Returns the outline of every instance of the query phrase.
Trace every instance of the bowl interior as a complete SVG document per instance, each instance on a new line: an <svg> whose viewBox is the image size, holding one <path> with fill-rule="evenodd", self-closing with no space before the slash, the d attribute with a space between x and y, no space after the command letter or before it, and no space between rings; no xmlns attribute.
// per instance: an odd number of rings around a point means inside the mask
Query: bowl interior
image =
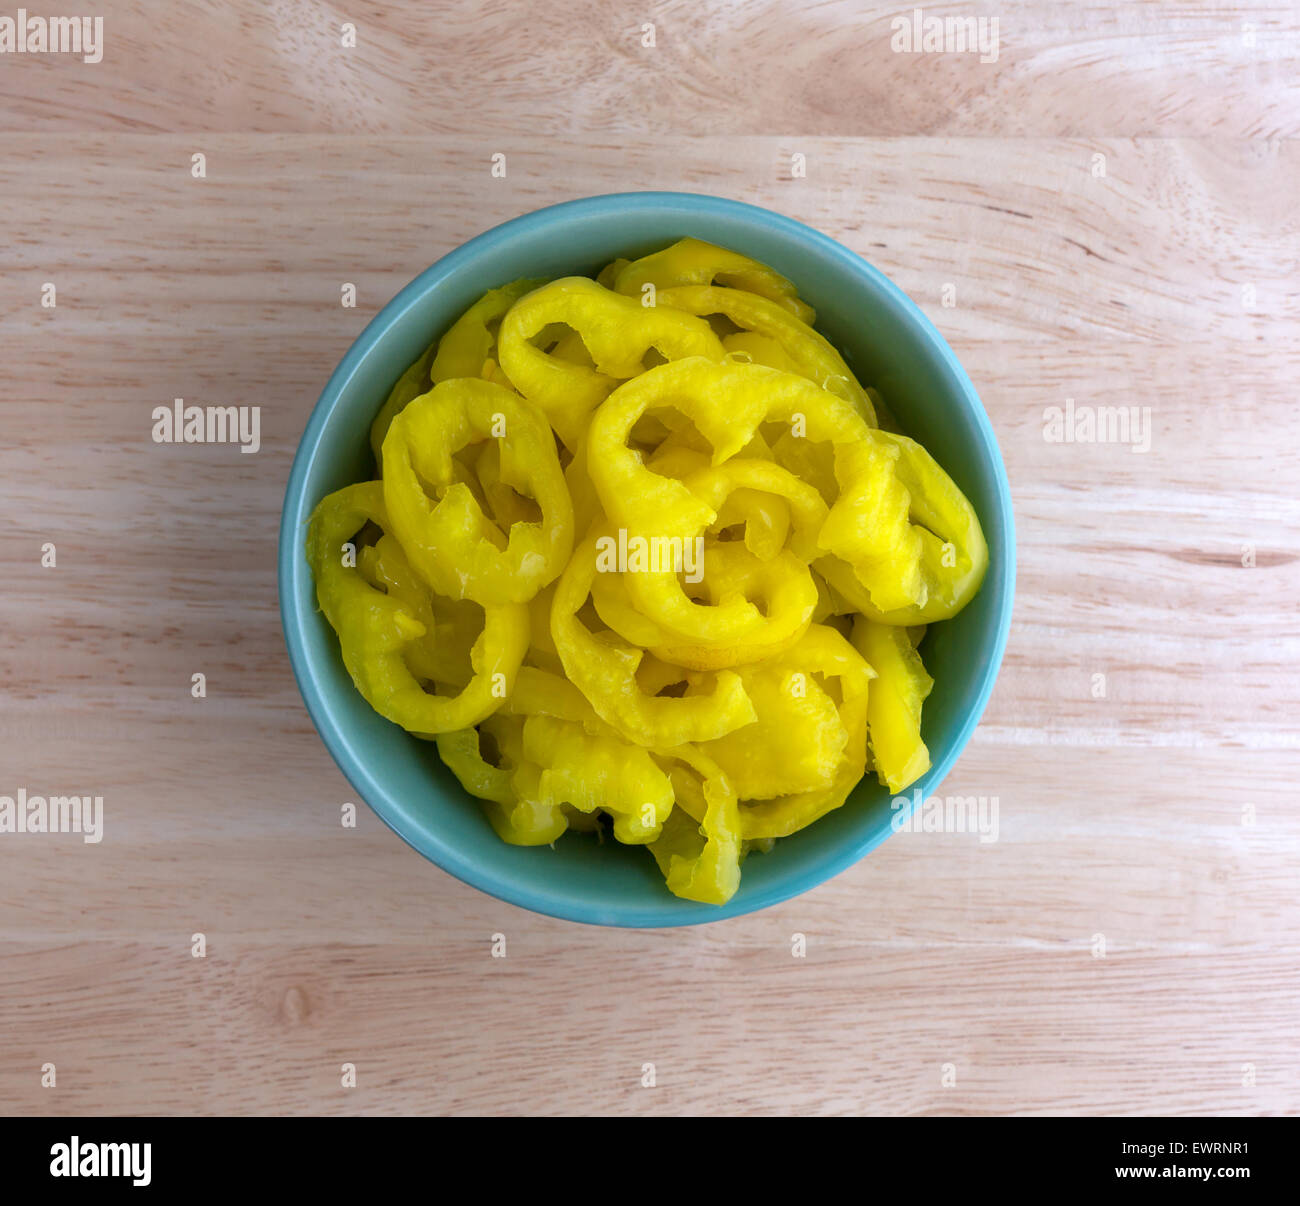
<svg viewBox="0 0 1300 1206"><path fill-rule="evenodd" d="M843 807L744 863L741 889L726 907L699 905L670 896L648 851L568 834L552 848L514 848L498 840L479 808L442 764L433 745L413 738L375 714L356 691L341 662L336 638L317 606L303 550L305 524L317 500L335 489L374 474L367 436L370 423L399 374L484 290L519 277L592 274L616 256L636 257L689 234L743 252L789 277L818 312L818 328L837 346L863 383L878 389L906 432L924 444L972 500L985 528L991 565L982 591L956 619L930 628L922 652L936 685L924 711L923 732L934 766L914 788L931 795L976 726L996 674L1009 626L1014 576L1014 550L1008 485L993 433L974 389L941 337L899 289L842 245L789 219L739 203L683 194L627 194L572 202L525 216L479 236L420 275L377 316L341 362L309 421L290 477L281 529L280 568L283 621L293 667L313 720L336 760L363 799L404 839L447 871L501 898L541 912L586 922L632 926L688 924L746 913L804 891L850 865L891 832L891 795L869 776Z"/></svg>

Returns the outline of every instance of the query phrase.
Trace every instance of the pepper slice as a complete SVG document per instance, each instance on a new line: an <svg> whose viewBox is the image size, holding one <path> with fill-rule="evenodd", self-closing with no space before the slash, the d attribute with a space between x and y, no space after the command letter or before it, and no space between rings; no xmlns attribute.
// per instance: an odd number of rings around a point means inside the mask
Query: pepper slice
<svg viewBox="0 0 1300 1206"><path fill-rule="evenodd" d="M407 407L394 420L384 444L384 498L397 536L415 568L436 591L452 598L470 598L484 605L525 602L561 572L574 542L572 506L548 425L532 407L505 389L482 380L456 379L440 384ZM489 439L499 440L498 480L535 499L541 511L541 523L514 522L504 550L490 538L495 528L468 486L455 480L453 453L471 443ZM425 493L425 480L441 495L434 504Z"/></svg>
<svg viewBox="0 0 1300 1206"><path fill-rule="evenodd" d="M744 547L760 560L770 560L781 552L789 537L791 517L789 504L782 498L745 487L740 487L731 492L717 507L717 515L707 534L717 536L738 527L742 530Z"/></svg>
<svg viewBox="0 0 1300 1206"><path fill-rule="evenodd" d="M912 626L949 619L963 609L980 588L988 565L988 548L974 507L923 446L904 436L881 432L878 437L900 449L895 472L909 492L908 515L922 547L919 564L923 602L895 608L880 607L853 567L832 556L814 563L827 579L861 613L878 623Z"/></svg>
<svg viewBox="0 0 1300 1206"><path fill-rule="evenodd" d="M785 502L786 525L768 521L763 529L765 536L792 527L791 551L807 562L818 554L818 538L829 511L816 489L773 461L748 457L736 457L719 465L703 467L688 473L681 479L689 490L716 511L715 524L727 522L726 503L740 494L747 499L770 497ZM760 558L767 549L767 542L760 536L753 541L760 546L754 549L747 523L745 544ZM756 512L755 505L751 502L739 512L748 521ZM651 463L656 472L665 472L658 463ZM784 534L777 549L785 544Z"/></svg>
<svg viewBox="0 0 1300 1206"><path fill-rule="evenodd" d="M892 792L899 793L920 778L931 766L928 749L920 735L922 706L933 686L933 680L925 669L907 629L873 622L859 616L853 624L852 641L880 676L872 691L868 707L870 741L879 780Z"/></svg>
<svg viewBox="0 0 1300 1206"><path fill-rule="evenodd" d="M411 642L403 656L417 679L462 689L472 678L471 649L484 625L484 609L469 601L458 601L432 595L410 565L395 538L385 533L377 542L357 550L357 567L370 584L398 602L427 629L425 637Z"/></svg>
<svg viewBox="0 0 1300 1206"><path fill-rule="evenodd" d="M798 673L837 681L840 695L839 718L847 737L843 756L827 786L762 800L742 801L740 809L742 837L751 842L790 835L842 805L865 773L868 711L875 671L849 641L830 626L812 625L801 642L776 660L787 674Z"/></svg>
<svg viewBox="0 0 1300 1206"><path fill-rule="evenodd" d="M518 298L546 283L544 278L517 280L487 292L469 307L440 339L434 341L398 380L372 425L370 439L377 465L382 468L382 445L392 420L410 402L436 384L452 378L489 376L484 370L494 351L496 325ZM509 382L493 374L489 378L507 386Z"/></svg>
<svg viewBox="0 0 1300 1206"><path fill-rule="evenodd" d="M392 598L371 586L355 566L347 564L341 550L370 522L385 530L389 525L380 482L365 482L346 487L321 500L308 523L307 558L316 581L319 605L338 635L345 666L363 697L384 717L419 735L431 735L463 729L484 719L500 707L512 684L528 644L528 611L521 604L485 607L484 629L471 650L472 679L455 697L427 694L409 668L404 655L411 644L426 636L428 629L399 598Z"/></svg>
<svg viewBox="0 0 1300 1206"><path fill-rule="evenodd" d="M678 310L644 306L585 277L567 277L552 282L515 303L503 319L498 337L500 365L516 388L543 411L567 447L576 451L592 410L623 380L642 372L644 358L652 348L667 360L700 355L720 362L725 354L708 323ZM532 342L553 324L564 324L578 332L592 361L592 366L566 361L542 350Z"/></svg>
<svg viewBox="0 0 1300 1206"><path fill-rule="evenodd" d="M596 575L596 535L590 535L575 552L557 586L551 618L551 632L567 677L576 685L602 720L611 725L624 739L653 749L715 738L755 719L754 711L735 672L724 670L714 675L701 675L692 686L694 690L679 698L648 693L637 679L646 652L611 633L594 634L578 614L588 601Z"/></svg>
<svg viewBox="0 0 1300 1206"><path fill-rule="evenodd" d="M665 752L678 761L669 774L679 806L668 817L660 837L649 845L671 892L679 897L704 903L726 904L739 888L742 847L736 790L718 764L696 747L688 746Z"/></svg>
<svg viewBox="0 0 1300 1206"><path fill-rule="evenodd" d="M799 429L802 438L833 443L838 468L843 450L865 441L873 446L872 430L847 402L799 377L760 365L712 362L694 357L654 367L616 389L601 406L588 429L588 468L605 512L612 522L632 530L694 536L715 520L715 510L680 481L652 471L629 445L630 434L640 417L653 408L676 411L689 420L711 447L711 464L717 466L737 455L755 438L761 423L779 422Z"/></svg>
<svg viewBox="0 0 1300 1206"><path fill-rule="evenodd" d="M495 356L499 323L517 300L547 283L545 278L522 278L488 291L467 309L439 341L437 353L430 366L430 381L433 385L456 378L481 376L484 363Z"/></svg>
<svg viewBox="0 0 1300 1206"><path fill-rule="evenodd" d="M909 494L894 471L900 449L866 423L849 403L801 378L756 364L716 364L694 357L650 369L611 394L593 418L588 434L587 462L599 499L610 521L633 535L693 538L715 521L717 512L683 482L654 472L628 444L630 433L643 414L653 408L673 409L688 417L712 448L712 464L721 465L750 443L762 423L783 422L801 439L831 443L838 493L818 535L818 546L851 562L882 610L924 602L920 567L921 534L908 523ZM743 599L718 606L715 615L696 617L679 585L647 574L628 584L639 606L659 624L703 644L746 638L759 628L763 617Z"/></svg>
<svg viewBox="0 0 1300 1206"><path fill-rule="evenodd" d="M883 433L873 433L873 437L848 448L836 448L836 474L842 489L819 535L819 547L849 563L880 610L924 605L926 598L926 582L920 565L924 547L921 530L910 523L910 496L895 470L899 452Z"/></svg>
<svg viewBox="0 0 1300 1206"><path fill-rule="evenodd" d="M815 490L776 464L761 437L757 435L742 455L713 468L708 452L681 444L669 436L645 462L654 473L679 479L714 508L716 514L705 535L719 536L729 528L742 527L745 546L761 560L768 560L780 553L790 536L793 506L798 515L797 551L806 561L816 555L816 535L827 509Z"/></svg>
<svg viewBox="0 0 1300 1206"><path fill-rule="evenodd" d="M484 810L497 835L511 845L532 846L551 844L569 828L570 815L564 808L541 799L537 790L540 768L524 759L523 750L523 719L496 714L483 723L481 729L496 745L502 761L498 767L483 758L479 731L471 728L437 738L440 755L467 790L484 801Z"/></svg>
<svg viewBox="0 0 1300 1206"><path fill-rule="evenodd" d="M593 735L604 736L617 736L616 731L599 718L581 691L562 675L535 667L525 665L520 668L514 685L501 712L506 714L521 716L545 715L577 724Z"/></svg>
<svg viewBox="0 0 1300 1206"><path fill-rule="evenodd" d="M758 717L757 721L703 746L729 776L742 800L760 800L825 789L832 785L850 736L841 720L836 700L820 685L811 670L791 670L791 663L780 658L741 668L739 672Z"/></svg>
<svg viewBox="0 0 1300 1206"><path fill-rule="evenodd" d="M802 376L799 365L778 341L770 336L761 334L755 331L742 330L723 336L722 340L723 346L731 359L744 362L757 363Z"/></svg>
<svg viewBox="0 0 1300 1206"><path fill-rule="evenodd" d="M525 720L523 730L524 758L540 768L536 793L537 801L550 805L567 804L586 814L601 808L613 818L614 836L624 844L645 844L657 838L673 806L675 795L667 776L644 749L613 737L588 733L581 725L546 715L532 715Z"/></svg>
<svg viewBox="0 0 1300 1206"><path fill-rule="evenodd" d="M597 282L604 287L612 290L619 274L630 261L624 258L616 258L602 268L595 278Z"/></svg>
<svg viewBox="0 0 1300 1206"><path fill-rule="evenodd" d="M779 347L782 355L769 357L765 344L752 340L738 344L733 340L729 352L744 350L755 363L767 364L769 359L775 361L770 367L783 368L792 363L795 372L830 392L849 401L870 426L877 426L875 410L870 397L833 345L808 324L767 298L743 290L704 285L686 285L661 291L658 295L658 305L675 308L700 317L722 315L744 331L767 338Z"/></svg>
<svg viewBox="0 0 1300 1206"><path fill-rule="evenodd" d="M817 601L817 589L805 564L788 549L764 561L738 542L705 542L699 588L709 607L691 603L704 611L729 598L762 599L764 623L754 634L722 644L697 644L685 641L679 633L666 629L637 607L630 584L654 574L605 572L596 574L590 593L599 617L629 643L649 649L662 661L697 670L718 670L752 662L789 647L801 637L811 620ZM659 581L674 582L672 575L657 575ZM597 541L615 539L607 534L597 534Z"/></svg>
<svg viewBox="0 0 1300 1206"><path fill-rule="evenodd" d="M419 358L406 369L395 384L372 424L370 431L370 444L376 463L376 473L382 473L382 444L394 417L412 401L430 388L429 369L438 347L438 341L434 341L424 351Z"/></svg>
<svg viewBox="0 0 1300 1206"><path fill-rule="evenodd" d="M758 295L776 304L809 326L816 321L816 311L799 298L793 283L765 265L741 254L689 236L666 248L624 265L615 277L613 288L620 293L635 297L641 296L645 285L652 284L657 291L682 286L707 286L716 282Z"/></svg>

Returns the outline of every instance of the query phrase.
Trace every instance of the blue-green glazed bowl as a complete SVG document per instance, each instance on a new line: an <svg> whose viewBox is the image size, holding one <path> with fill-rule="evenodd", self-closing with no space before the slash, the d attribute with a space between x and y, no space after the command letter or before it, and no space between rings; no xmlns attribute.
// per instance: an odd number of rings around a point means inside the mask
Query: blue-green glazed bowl
<svg viewBox="0 0 1300 1206"><path fill-rule="evenodd" d="M934 793L972 734L989 698L1007 640L1013 601L1015 555L1011 497L1001 454L979 396L946 342L913 302L880 272L831 238L784 216L738 202L700 195L652 192L600 196L560 204L514 219L476 237L417 276L370 323L334 371L306 425L290 474L280 529L279 587L283 626L292 666L312 720L334 759L361 797L404 840L445 871L495 897L538 912L579 922L630 927L674 926L720 920L758 910L807 891L855 863L891 834L891 795L869 776L838 811L744 862L741 888L725 907L703 905L674 898L647 850L566 834L553 849L511 847L499 840L475 802L440 762L435 748L379 717L358 694L342 664L337 639L316 604L314 586L304 554L305 524L320 498L349 483L374 476L367 429L394 382L430 341L488 288L517 278L591 274L618 256L634 258L689 235L742 252L787 276L818 313L818 328L835 344L863 383L877 388L905 431L925 445L971 499L981 519L990 550L990 567L980 593L955 620L930 627L923 655L936 684L924 710L923 736L931 752L933 767L915 786L923 797Z"/></svg>

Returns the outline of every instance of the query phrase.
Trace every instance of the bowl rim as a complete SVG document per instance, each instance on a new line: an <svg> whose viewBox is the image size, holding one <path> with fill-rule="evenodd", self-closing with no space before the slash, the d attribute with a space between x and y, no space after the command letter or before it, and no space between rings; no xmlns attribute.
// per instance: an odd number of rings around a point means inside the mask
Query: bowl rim
<svg viewBox="0 0 1300 1206"><path fill-rule="evenodd" d="M792 880L760 890L739 905L704 905L665 896L664 906L627 908L611 901L607 913L597 912L583 897L566 895L561 884L545 890L509 879L440 840L435 830L421 830L386 815L374 801L386 802L387 793L368 770L366 760L331 713L309 667L297 601L307 567L298 530L311 512L303 507L306 481L335 408L361 363L412 304L495 243L544 227L560 215L575 217L616 208L661 211L667 208L761 223L813 246L883 292L939 356L972 416L996 484L997 521L1007 536L998 586L1004 599L993 643L984 662L975 698L941 760L927 772L928 793L937 789L967 745L986 708L1004 656L1014 605L1016 546L1010 483L991 422L968 374L938 329L903 289L857 253L812 226L763 207L707 194L670 191L605 193L557 203L511 218L472 237L419 273L380 309L354 340L324 386L301 433L284 492L277 546L277 579L281 626L294 678L312 723L338 768L376 816L414 850L457 879L501 901L564 921L632 929L677 927L729 920L778 904L824 884L861 860L893 832L888 825L837 847ZM914 797L902 814L905 818L915 806Z"/></svg>

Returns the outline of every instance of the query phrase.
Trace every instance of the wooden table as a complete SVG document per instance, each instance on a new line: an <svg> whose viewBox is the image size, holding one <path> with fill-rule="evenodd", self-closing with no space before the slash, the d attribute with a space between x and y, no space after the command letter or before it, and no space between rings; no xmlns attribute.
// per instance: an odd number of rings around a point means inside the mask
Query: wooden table
<svg viewBox="0 0 1300 1206"><path fill-rule="evenodd" d="M0 54L0 215L6 235L0 326L4 367L0 561L0 792L102 794L105 838L0 834L0 1106L5 1112L1272 1113L1300 1110L1300 907L1296 905L1300 762L1296 380L1300 377L1300 42L1289 5L999 3L960 11L999 19L999 54L893 52L893 9L781 2L524 5L143 4L98 3L105 18L103 59ZM542 205L595 192L659 188L705 191L774 207L840 238L900 283L942 330L977 383L999 437L1016 497L1020 569L1013 637L987 716L944 790L1001 799L1001 840L901 835L821 889L755 916L680 932L620 933L551 921L493 901L428 865L363 808L355 831L338 824L351 792L307 720L282 647L275 589L276 522L295 442L331 369L370 317L416 272L482 229ZM153 443L151 413L173 401L262 406L262 449ZM1045 412L1073 404L1150 407L1151 446L1048 442ZM356 24L356 47L343 47L342 11Z"/></svg>

